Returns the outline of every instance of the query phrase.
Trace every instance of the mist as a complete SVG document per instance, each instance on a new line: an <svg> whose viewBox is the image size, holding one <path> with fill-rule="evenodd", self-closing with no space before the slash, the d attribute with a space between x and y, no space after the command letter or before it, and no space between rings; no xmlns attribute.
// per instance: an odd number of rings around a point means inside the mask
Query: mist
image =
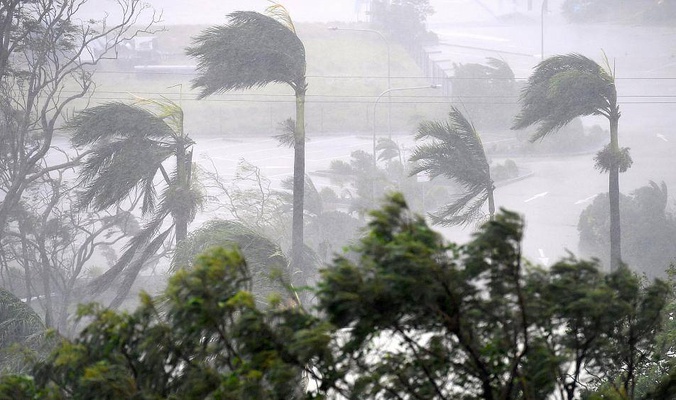
<svg viewBox="0 0 676 400"><path fill-rule="evenodd" d="M624 260L640 274L662 278L676 257L675 209L676 171L673 155L676 151L676 12L673 7L643 0L601 12L575 0L437 0L413 2L416 18L408 14L386 15L368 1L290 0L283 2L304 52L303 79L276 79L209 91L196 80L206 70L200 67L199 37L212 26L228 24L228 15L236 11L266 12L269 1L156 0L135 20L134 29L88 42L79 49L97 62L62 51L59 55L83 63L75 73L61 71L69 80L35 104L65 104L45 107L50 125L33 115L21 139L1 141L4 157L23 142L27 156L48 148L26 172L18 192L11 173L23 156L5 160L0 198L7 208L3 221L3 256L0 262L2 286L32 307L53 326L69 337L83 327L72 318L77 302L94 301L118 308L133 308L140 290L159 293L169 275L189 263L210 245L257 243L256 251L244 256L257 259L259 301L272 290L286 287L267 275L264 254L272 254L285 282L299 287L316 283L318 271L360 238L371 211L381 204L387 192L403 192L412 210L420 214L449 242L465 243L500 207L519 213L527 223L521 249L525 258L546 268L569 254L599 258L603 268L609 270L607 204L610 178L595 165L595 157L609 142L609 123L602 113L585 111L543 138L530 142L538 125L511 130L522 106L521 97L539 63L553 56L580 54L598 63L614 80L619 111L619 146L628 148L633 164L620 177ZM422 167L427 156L418 147L431 138L415 138L429 122L446 123L453 106L478 134L480 167L468 162L457 169L485 172L491 184L478 190L476 209L459 208L455 215L443 215L444 208L480 185L454 178L454 172ZM99 132L123 119L111 118L95 130L86 110L101 111L115 105L126 117L161 116L163 139L152 136L123 148L139 150L124 160L90 163L100 146L122 140L117 136L97 142ZM123 15L113 1L89 0L72 21L115 19ZM292 232L294 192L304 186L301 252ZM299 129L304 128L304 181L295 181ZM140 172L154 173L136 185L122 179ZM296 123L300 91L305 102L303 126ZM114 177L125 182L108 190L105 186ZM160 145L153 150L141 150L142 143ZM101 178L115 166L121 170ZM173 200L184 208L170 208Z"/></svg>

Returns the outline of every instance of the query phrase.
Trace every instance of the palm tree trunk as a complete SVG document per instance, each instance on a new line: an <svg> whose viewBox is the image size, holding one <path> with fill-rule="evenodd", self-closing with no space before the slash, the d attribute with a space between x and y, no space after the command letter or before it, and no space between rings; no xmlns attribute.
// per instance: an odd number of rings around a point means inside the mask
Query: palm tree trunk
<svg viewBox="0 0 676 400"><path fill-rule="evenodd" d="M491 179L489 185L487 189L488 198L489 216L491 222L494 218L495 212L494 191L495 188L494 183Z"/></svg>
<svg viewBox="0 0 676 400"><path fill-rule="evenodd" d="M609 170L609 197L610 219L610 268L611 272L617 270L621 263L621 237L620 214L619 197L620 199L619 182L619 166L616 160ZM618 128L619 116L619 112L614 112L610 118L610 147L614 155L619 154Z"/></svg>
<svg viewBox="0 0 676 400"><path fill-rule="evenodd" d="M293 195L292 239L292 245L291 249L292 257L292 264L294 269L303 269L303 232L304 192L305 162L305 138L304 109L306 86L304 82L296 87L296 123L294 139L294 172Z"/></svg>
<svg viewBox="0 0 676 400"><path fill-rule="evenodd" d="M176 156L177 168L177 182L178 188L175 188L180 191L182 195L187 196L189 189L189 178L187 170L186 152L185 143L181 138L177 144ZM174 216L175 222L175 239L177 244L187 237L188 215L188 209L183 209Z"/></svg>

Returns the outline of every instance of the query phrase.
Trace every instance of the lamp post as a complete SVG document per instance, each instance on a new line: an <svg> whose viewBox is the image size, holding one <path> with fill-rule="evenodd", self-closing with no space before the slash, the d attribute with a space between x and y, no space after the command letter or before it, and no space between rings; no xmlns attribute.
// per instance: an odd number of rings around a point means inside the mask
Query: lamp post
<svg viewBox="0 0 676 400"><path fill-rule="evenodd" d="M372 148L373 152L372 156L373 172L374 175L372 181L372 200L375 204L375 173L377 169L376 142L376 114L377 106L380 100L385 94L389 94L395 91L413 90L426 89L437 89L441 87L441 85L433 84L434 85L421 86L417 86L397 88L389 88L378 95L374 103L373 110L372 119L373 123L372 138Z"/></svg>
<svg viewBox="0 0 676 400"><path fill-rule="evenodd" d="M386 46L387 56L387 90L391 89L391 58L390 45L389 41L384 34L376 30L369 29L347 28L343 28L335 26L327 28L330 30L337 31L337 30L346 31L366 32L377 34L384 42ZM391 104L389 104L388 109L388 136L392 137L391 136ZM391 97L388 96L388 103L391 103Z"/></svg>
<svg viewBox="0 0 676 400"><path fill-rule="evenodd" d="M545 60L544 59L544 21L545 11L547 8L547 0L543 0L542 2L541 9L541 61Z"/></svg>

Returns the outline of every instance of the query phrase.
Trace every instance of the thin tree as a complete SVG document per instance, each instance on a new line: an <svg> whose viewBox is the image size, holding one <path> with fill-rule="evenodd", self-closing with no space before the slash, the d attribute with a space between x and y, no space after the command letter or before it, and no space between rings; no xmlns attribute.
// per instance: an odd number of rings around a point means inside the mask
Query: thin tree
<svg viewBox="0 0 676 400"><path fill-rule="evenodd" d="M192 151L188 150L194 143L183 130L183 112L179 106L168 100L158 101L144 100L135 105L114 102L87 109L78 114L69 124L73 131L72 142L76 147L91 146L92 152L82 166L80 179L83 187L79 200L82 206L100 210L115 206L137 193L143 215L150 215L150 220L129 243L125 252L115 266L98 278L100 285L93 285L95 290L102 289L128 266L123 285L112 305L119 305L145 262L157 251L174 228L176 243L186 238L188 223L193 220L202 200L201 192L195 187L192 177ZM176 169L170 175L162 164L172 156L175 160ZM155 179L160 174L166 186L159 197L155 188ZM154 113L139 106L141 104L151 104L158 107L159 111ZM163 230L163 223L170 215L173 221L170 226Z"/></svg>
<svg viewBox="0 0 676 400"><path fill-rule="evenodd" d="M255 12L241 11L228 14L229 24L212 27L206 30L194 40L193 46L187 49L187 54L198 59L198 77L193 80L193 87L201 90L199 97L203 98L213 94L264 86L270 83L285 83L293 89L296 97L296 112L294 136L294 172L292 242L292 262L297 266L302 265L305 156L305 138L304 111L305 95L307 87L305 74L306 70L305 49L286 10L280 4L274 4L266 10L270 16Z"/></svg>
<svg viewBox="0 0 676 400"><path fill-rule="evenodd" d="M60 164L46 165L45 160L52 149L54 134L65 117L67 110L79 99L86 97L94 91L94 66L102 60L115 57L115 47L143 31L149 32L160 17L142 0L118 0L104 15L103 19L84 18L81 12L95 2L88 0L49 0L39 1L3 0L0 4L0 198L0 238L8 227L8 220L25 196L26 190L43 176L53 171L74 166L80 161L79 156ZM150 21L144 24L145 15L150 16Z"/></svg>
<svg viewBox="0 0 676 400"><path fill-rule="evenodd" d="M580 54L554 56L543 61L537 65L521 95L521 112L516 118L512 129L522 129L535 124L539 124L530 141L535 141L557 131L578 116L599 115L608 119L610 128L610 143L595 156L596 168L609 174L610 232L610 266L612 271L617 270L621 263L621 245L619 173L624 172L630 167L632 162L627 148L619 148L618 125L620 116L614 75L606 61L606 70L594 61Z"/></svg>
<svg viewBox="0 0 676 400"><path fill-rule="evenodd" d="M443 207L437 212L431 215L433 223L445 226L467 224L480 218L482 214L481 210L484 204L488 201L489 215L491 221L495 213L494 190L494 183L491 177L489 163L480 138L475 128L455 106L451 108L448 121L425 121L420 124L415 139L419 141L426 139L432 140L416 147L410 160L414 163L410 176L424 172L432 178L443 176L457 182L465 189L465 193L450 204Z"/></svg>

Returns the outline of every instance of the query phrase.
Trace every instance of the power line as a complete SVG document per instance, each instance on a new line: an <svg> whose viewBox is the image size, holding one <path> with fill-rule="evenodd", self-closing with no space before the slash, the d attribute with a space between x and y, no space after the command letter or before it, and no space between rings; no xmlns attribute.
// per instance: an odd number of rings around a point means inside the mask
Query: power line
<svg viewBox="0 0 676 400"><path fill-rule="evenodd" d="M163 75L186 76L198 76L198 72L182 72L160 71L145 71L141 72L131 71L96 71L95 75L108 74L116 74L137 75L141 77L144 75ZM307 75L306 78L323 79L387 79L387 76L359 75ZM506 80L527 81L528 77L503 78L499 77L460 77L449 76L445 77L436 77L436 79L457 80ZM616 76L614 80L676 80L676 77L661 76L657 77L620 77ZM399 76L391 76L391 79L428 79L430 77L409 75L403 75Z"/></svg>

